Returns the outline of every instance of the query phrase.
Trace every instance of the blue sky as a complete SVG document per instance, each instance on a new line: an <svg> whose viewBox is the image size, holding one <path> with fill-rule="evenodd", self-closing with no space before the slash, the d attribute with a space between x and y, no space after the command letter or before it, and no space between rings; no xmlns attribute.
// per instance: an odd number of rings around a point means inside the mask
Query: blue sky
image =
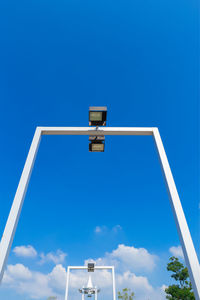
<svg viewBox="0 0 200 300"><path fill-rule="evenodd" d="M160 131L197 252L200 258L199 189L199 160L198 47L198 0L180 0L90 1L15 1L9 0L0 4L0 99L1 153L0 160L1 170L0 209L1 213L0 230L2 234L33 135L36 126L88 126L88 106L93 105L108 105L108 126L158 126ZM155 289L169 283L169 275L165 270L171 247L180 245L152 137L106 137L105 153L88 153L88 137L45 136L42 140L8 262L9 266L27 267L30 272L39 272L40 276L51 273L59 264L62 275L67 265L81 265L89 258L111 263L116 249L118 260L118 277L123 275L126 269L137 276L144 276ZM134 249L146 248L148 258L155 266L152 270L132 267L128 268L121 255L130 250L135 260ZM33 295L18 289L22 279L15 274L16 282L4 284L0 290L0 297L6 299L33 299ZM30 252L27 258L23 251L17 256L13 250L22 245ZM63 288L49 284L49 292L63 294ZM46 295L37 294L37 299L47 299ZM150 299L162 299L156 294L151 294ZM8 270L7 276L14 276L14 271ZM137 300L142 297L139 290Z"/></svg>

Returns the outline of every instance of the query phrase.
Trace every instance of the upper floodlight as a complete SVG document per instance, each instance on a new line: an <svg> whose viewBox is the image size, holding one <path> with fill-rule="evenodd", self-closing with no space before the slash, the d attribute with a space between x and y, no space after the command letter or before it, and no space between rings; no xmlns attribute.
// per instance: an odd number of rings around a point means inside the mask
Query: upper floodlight
<svg viewBox="0 0 200 300"><path fill-rule="evenodd" d="M106 106L104 107L89 107L89 126L106 126L107 111L107 107Z"/></svg>

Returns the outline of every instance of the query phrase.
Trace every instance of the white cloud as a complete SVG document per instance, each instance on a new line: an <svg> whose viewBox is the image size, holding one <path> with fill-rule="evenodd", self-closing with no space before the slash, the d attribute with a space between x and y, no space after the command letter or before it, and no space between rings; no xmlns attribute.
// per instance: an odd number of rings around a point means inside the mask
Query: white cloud
<svg viewBox="0 0 200 300"><path fill-rule="evenodd" d="M55 264L64 263L67 254L60 250L58 250L55 252L50 252L46 254L42 253L38 254L34 247L30 245L26 246L18 246L13 249L13 253L14 252L16 256L21 257L33 258L37 256L41 257L40 258L39 264L43 264L48 262L52 262Z"/></svg>
<svg viewBox="0 0 200 300"><path fill-rule="evenodd" d="M180 245L179 246L175 247L177 246L172 246L169 250L169 251L173 256L182 258L183 259L184 258L182 249Z"/></svg>
<svg viewBox="0 0 200 300"><path fill-rule="evenodd" d="M32 276L32 275L28 268L26 267L22 264L18 264L14 265L8 265L7 270L4 277L4 282L9 283L9 282L13 282L15 279L24 280L30 279Z"/></svg>
<svg viewBox="0 0 200 300"><path fill-rule="evenodd" d="M149 253L146 249L142 248L138 248L126 246L122 244L118 246L118 248L111 253L111 257L121 262L121 265L128 269L137 270L142 270L151 271L153 270L155 266L156 256Z"/></svg>
<svg viewBox="0 0 200 300"><path fill-rule="evenodd" d="M18 246L13 249L13 253L14 252L16 256L21 257L27 257L32 258L37 256L37 252L34 248L33 246L29 245L27 246Z"/></svg>
<svg viewBox="0 0 200 300"><path fill-rule="evenodd" d="M116 225L111 228L111 229L104 225L100 226L96 226L94 230L95 233L97 234L104 233L102 234L109 233L117 233L122 230L122 227L120 225Z"/></svg>
<svg viewBox="0 0 200 300"><path fill-rule="evenodd" d="M56 265L50 273L46 274L39 272L32 271L23 265L9 265L6 271L3 281L3 287L13 289L19 294L22 294L30 299L42 299L51 296L56 296L59 300L64 300L64 296L66 281L66 269L61 265ZM165 299L163 287L154 288L148 281L147 277L141 276L137 276L133 273L129 271L116 274L116 291L120 290L125 287L131 288L134 292L137 300L152 299L159 300L163 300ZM101 289L101 297L106 300L111 298L112 292L112 281L111 272L107 270L99 271L92 274L94 285L98 285ZM78 290L81 286L86 285L89 273L81 271L76 271L71 273L70 278L70 300L77 300L77 296L79 296ZM24 270L26 275L21 275Z"/></svg>
<svg viewBox="0 0 200 300"><path fill-rule="evenodd" d="M46 254L42 253L40 255L41 260L40 258L39 264L43 264L49 262L54 262L52 263L57 264L64 263L65 259L67 255L67 254L60 250L58 250L54 253L55 252L50 252L45 255Z"/></svg>
<svg viewBox="0 0 200 300"><path fill-rule="evenodd" d="M66 270L60 265L55 266L50 273L46 274L39 272L33 271L21 264L15 265L8 265L7 269L3 278L3 284L2 282L4 288L10 288L15 290L18 294L22 294L32 299L37 299L46 298L53 295L58 297L58 299L62 299L63 294L66 280Z"/></svg>
<svg viewBox="0 0 200 300"><path fill-rule="evenodd" d="M147 271L147 272L151 271L155 268L156 264L157 256L149 253L145 248L136 248L132 246L126 246L122 244L120 244L117 248L110 253L106 253L105 256L96 260L97 265L114 265L117 269L118 272L120 272L128 270L135 272L142 272Z"/></svg>
<svg viewBox="0 0 200 300"><path fill-rule="evenodd" d="M50 272L48 276L49 278L49 282L51 286L57 290L61 291L65 289L66 285L66 271L64 267L60 264L54 267L51 273Z"/></svg>
<svg viewBox="0 0 200 300"><path fill-rule="evenodd" d="M104 257L99 258L95 260L93 259L89 259L85 261L85 265L89 262L94 262L98 265L114 265L116 273L116 283L117 291L125 287L131 288L135 293L136 299L139 300L149 299L162 300L166 299L163 287L164 285L160 287L153 287L150 283L147 277L141 276L136 275L136 273L153 272L156 266L156 262L160 259L155 255L150 253L147 249L143 248L136 248L133 246L128 246L121 244L115 249L111 252L107 252ZM106 290L107 296L105 299L110 299L111 295L109 292L109 290L111 294L111 274L107 271L94 279L98 284L102 289ZM73 278L74 283L79 282L78 278Z"/></svg>
<svg viewBox="0 0 200 300"><path fill-rule="evenodd" d="M93 261L100 265L114 265L116 274L116 291L117 291L125 287L131 288L134 292L137 300L151 299L160 300L165 300L164 285L159 287L153 287L149 281L148 277L142 274L138 275L137 272L152 272L156 264L157 257L154 255L149 253L147 249L141 248L137 248L124 245L119 245L117 248L101 257L96 260L91 259L88 261ZM18 293L30 299L42 299L47 298L50 296L56 296L58 300L64 300L65 287L66 283L66 269L59 263L47 274L40 272L31 270L31 269L21 264L9 265L8 266L3 279L3 287L14 290ZM93 284L101 288L101 298L106 300L111 299L112 293L112 281L111 272L108 270L103 270L92 273ZM80 270L81 271L72 271L70 277L70 286L69 295L71 300L76 300L79 295L78 289L87 283L88 277L88 273ZM54 262L65 259L66 254L60 250L58 251L49 253L42 258L44 262L49 261L53 261Z"/></svg>
<svg viewBox="0 0 200 300"><path fill-rule="evenodd" d="M103 231L103 227L101 226L96 226L94 232L97 233L97 234L102 232Z"/></svg>
<svg viewBox="0 0 200 300"><path fill-rule="evenodd" d="M119 225L115 225L112 229L113 232L116 233L122 230L122 227Z"/></svg>
<svg viewBox="0 0 200 300"><path fill-rule="evenodd" d="M162 300L166 299L165 294L162 287L153 287L149 282L148 278L144 276L137 276L133 273L129 271L127 271L122 274L117 274L116 277L116 281L118 290L122 290L125 286L131 289L135 294L135 298L138 300L151 299L158 300Z"/></svg>

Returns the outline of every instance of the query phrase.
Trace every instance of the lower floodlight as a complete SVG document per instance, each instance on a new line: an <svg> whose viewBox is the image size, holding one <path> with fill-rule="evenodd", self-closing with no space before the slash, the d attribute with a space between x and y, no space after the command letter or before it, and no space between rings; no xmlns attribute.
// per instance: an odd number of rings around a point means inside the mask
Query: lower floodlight
<svg viewBox="0 0 200 300"><path fill-rule="evenodd" d="M89 152L104 152L105 144L105 137L103 136L90 136L89 139L90 142L89 147Z"/></svg>
<svg viewBox="0 0 200 300"><path fill-rule="evenodd" d="M105 144L103 142L97 141L93 141L95 142L91 142L89 145L89 152L104 152L104 148Z"/></svg>

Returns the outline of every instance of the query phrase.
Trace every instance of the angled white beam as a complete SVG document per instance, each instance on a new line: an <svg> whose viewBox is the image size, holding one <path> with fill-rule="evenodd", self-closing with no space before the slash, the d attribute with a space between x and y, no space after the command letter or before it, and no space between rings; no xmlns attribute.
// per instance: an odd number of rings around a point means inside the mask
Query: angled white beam
<svg viewBox="0 0 200 300"><path fill-rule="evenodd" d="M0 284L3 277L5 267L7 260L12 244L14 236L17 226L21 211L26 193L28 186L31 174L34 164L38 149L41 137L41 131L38 127L35 132L29 152L22 173L18 186L13 202L8 218L4 232L1 240L0 247Z"/></svg>
<svg viewBox="0 0 200 300"><path fill-rule="evenodd" d="M177 228L186 263L189 273L196 300L200 300L200 268L198 260L189 230L181 204L176 187L168 161L163 145L158 129L150 127L145 128L141 127L101 127L97 128L93 127L37 127L26 161L18 187L16 193L10 212L0 244L0 282L1 282L4 272L5 267L12 243L18 222L26 192L34 163L39 145L41 135L153 135L158 152L170 200L171 205Z"/></svg>
<svg viewBox="0 0 200 300"><path fill-rule="evenodd" d="M200 268L199 263L193 243L187 223L183 210L181 203L176 187L170 167L160 135L158 129L154 127L153 134L154 138L157 149L159 155L160 161L164 176L173 213L176 224L177 229L183 252L186 264L188 268L190 278L196 299L200 299Z"/></svg>

